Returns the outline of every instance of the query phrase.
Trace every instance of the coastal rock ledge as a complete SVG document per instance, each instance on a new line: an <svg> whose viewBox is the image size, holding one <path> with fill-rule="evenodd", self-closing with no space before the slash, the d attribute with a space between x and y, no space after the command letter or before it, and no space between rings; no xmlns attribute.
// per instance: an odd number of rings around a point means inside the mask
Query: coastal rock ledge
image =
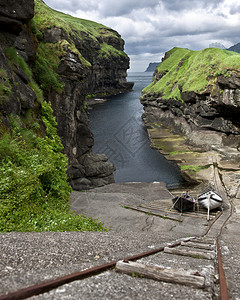
<svg viewBox="0 0 240 300"><path fill-rule="evenodd" d="M68 179L74 189L81 190L103 185L114 181L113 174L115 168L104 155L98 155L91 152L94 140L89 124L88 112L86 99L93 97L110 95L128 91L132 89L133 83L127 82L126 78L129 65L129 58L124 51L124 41L117 32L103 25L90 21L75 18L51 9L42 0L23 0L18 3L4 0L0 5L0 95L0 135L10 129L10 115L19 120L22 126L26 126L27 119L29 129L37 121L40 125L40 135L44 135L44 126L41 122L40 112L42 100L50 101L57 124L57 130L64 147L64 152L68 158Z"/></svg>
<svg viewBox="0 0 240 300"><path fill-rule="evenodd" d="M168 160L175 161L181 169L182 174L189 182L206 184L211 186L211 177L212 171L217 165L222 182L231 198L239 199L240 157L240 124L239 120L240 108L240 54L215 48L210 48L199 51L193 51L186 49L174 48L166 53L161 64L157 68L154 74L152 83L143 90L141 101L144 106L143 120L148 128L148 131L153 147L159 150Z"/></svg>
<svg viewBox="0 0 240 300"><path fill-rule="evenodd" d="M205 49L201 51L193 51L186 49L174 48L166 53L163 61L155 71L152 83L144 89L141 99L145 111L143 117L145 123L149 128L155 123L160 123L167 127L171 128L177 133L186 137L188 143L206 150L220 148L223 146L228 146L238 148L240 144L240 124L239 120L240 106L240 55L234 52L212 48Z"/></svg>

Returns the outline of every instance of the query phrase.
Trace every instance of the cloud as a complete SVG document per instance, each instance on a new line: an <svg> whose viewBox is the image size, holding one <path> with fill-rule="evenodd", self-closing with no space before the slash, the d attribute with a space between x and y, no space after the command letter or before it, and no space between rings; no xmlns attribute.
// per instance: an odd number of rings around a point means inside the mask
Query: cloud
<svg viewBox="0 0 240 300"><path fill-rule="evenodd" d="M206 9L207 8L211 8L213 9L217 7L220 3L224 2L224 0L218 0L220 1L212 0L180 0L182 1L174 0L176 1L168 0L162 0L161 2L163 3L166 8L167 9L171 11L176 11L179 13L180 11L187 10L194 10L200 8Z"/></svg>
<svg viewBox="0 0 240 300"><path fill-rule="evenodd" d="M139 65L147 63L162 57L163 53L175 46L198 50L208 47L210 43L219 42L227 47L240 42L239 32L240 22L240 5L234 0L131 0L123 0L119 1L105 0L90 0L86 1L72 0L45 0L46 4L53 8L80 18L90 19L110 27L118 31L125 41L125 50L132 60L131 66L139 69Z"/></svg>
<svg viewBox="0 0 240 300"><path fill-rule="evenodd" d="M153 8L158 5L159 1L157 0L141 0L143 1L135 0L130 0L132 1L126 0L117 1L113 2L112 0L106 0L104 1L100 1L99 8L100 13L105 17L112 16L117 16L128 15L132 13L133 11L138 10L144 8Z"/></svg>
<svg viewBox="0 0 240 300"><path fill-rule="evenodd" d="M57 10L64 11L68 11L73 13L77 11L78 10L89 11L94 10L98 10L99 8L99 1L97 0L89 0L85 1L73 0L45 0L47 1L44 0L45 3L52 8Z"/></svg>

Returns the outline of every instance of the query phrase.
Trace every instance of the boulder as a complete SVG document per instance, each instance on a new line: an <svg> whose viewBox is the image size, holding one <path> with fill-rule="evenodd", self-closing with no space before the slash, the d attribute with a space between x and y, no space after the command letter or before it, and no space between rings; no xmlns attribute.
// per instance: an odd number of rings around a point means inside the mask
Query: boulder
<svg viewBox="0 0 240 300"><path fill-rule="evenodd" d="M69 182L74 190L79 191L83 190L87 190L94 187L92 184L92 182L86 178L80 178L76 179L73 179L69 180Z"/></svg>
<svg viewBox="0 0 240 300"><path fill-rule="evenodd" d="M85 173L87 178L92 177L104 177L111 176L115 170L115 169L114 165L110 162L109 162L105 154L99 154L89 153L84 155L79 159L79 162L83 165L85 169Z"/></svg>
<svg viewBox="0 0 240 300"><path fill-rule="evenodd" d="M19 1L11 0L2 0L0 4L0 24L1 30L13 32L18 33L22 30L22 25L32 19L34 15L34 0L17 0Z"/></svg>

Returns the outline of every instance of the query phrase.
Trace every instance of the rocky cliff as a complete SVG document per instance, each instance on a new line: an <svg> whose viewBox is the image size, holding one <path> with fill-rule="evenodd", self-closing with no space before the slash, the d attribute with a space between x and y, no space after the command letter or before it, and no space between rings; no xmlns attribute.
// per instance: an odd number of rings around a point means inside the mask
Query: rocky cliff
<svg viewBox="0 0 240 300"><path fill-rule="evenodd" d="M104 155L91 153L91 149L94 142L89 123L86 101L86 97L97 95L107 95L127 91L132 88L132 84L126 81L126 71L129 67L129 58L124 52L124 42L117 32L100 24L85 20L74 18L51 9L40 0L22 0L17 2L9 0L0 2L0 22L1 26L0 39L0 113L1 136L10 128L10 115L18 119L22 126L30 126L39 120L39 113L41 109L41 103L43 99L50 101L58 124L58 133L61 138L65 151L69 161L68 174L71 185L78 190L106 184L114 181L113 176L114 167ZM39 135L44 134L44 126L40 123Z"/></svg>
<svg viewBox="0 0 240 300"><path fill-rule="evenodd" d="M160 63L161 62L156 62L152 63L149 63L149 64L146 70L144 71L147 72L154 72L157 67Z"/></svg>
<svg viewBox="0 0 240 300"><path fill-rule="evenodd" d="M238 43L228 48L227 50L232 51L239 53L240 53L240 43Z"/></svg>
<svg viewBox="0 0 240 300"><path fill-rule="evenodd" d="M144 89L141 101L144 106L145 111L143 118L146 124L150 127L155 123L163 124L173 129L177 132L187 137L189 143L207 149L215 148L224 145L239 147L240 143L240 124L239 120L240 106L240 55L236 53L224 50L214 48L210 48L199 51L193 51L186 49L174 48L166 53L162 62L155 71L152 83Z"/></svg>

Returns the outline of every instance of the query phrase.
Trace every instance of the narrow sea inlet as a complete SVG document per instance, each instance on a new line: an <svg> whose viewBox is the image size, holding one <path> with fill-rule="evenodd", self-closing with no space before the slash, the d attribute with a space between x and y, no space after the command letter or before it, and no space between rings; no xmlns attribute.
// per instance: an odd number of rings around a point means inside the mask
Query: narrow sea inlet
<svg viewBox="0 0 240 300"><path fill-rule="evenodd" d="M109 97L107 102L95 105L90 112L90 125L94 135L95 143L93 150L96 153L103 153L107 155L110 161L114 163L116 169L114 176L116 182L151 182L158 181L165 182L169 188L175 188L180 187L183 182L179 169L172 163L166 160L157 150L151 149L147 131L142 121L143 107L139 100L142 89L151 83L153 73L145 72L139 73L129 73L128 80L134 82L133 91Z"/></svg>

